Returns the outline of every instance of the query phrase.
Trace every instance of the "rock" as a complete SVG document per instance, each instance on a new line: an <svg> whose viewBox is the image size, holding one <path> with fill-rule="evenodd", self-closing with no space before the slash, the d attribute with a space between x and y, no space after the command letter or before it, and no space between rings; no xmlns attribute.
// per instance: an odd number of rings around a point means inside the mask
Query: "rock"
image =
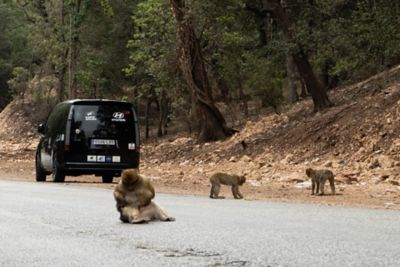
<svg viewBox="0 0 400 267"><path fill-rule="evenodd" d="M335 178L335 184L347 184L348 183L347 179L345 179Z"/></svg>
<svg viewBox="0 0 400 267"><path fill-rule="evenodd" d="M390 176L386 174L382 174L384 175L381 175L379 179L380 181L384 181L390 177Z"/></svg>
<svg viewBox="0 0 400 267"><path fill-rule="evenodd" d="M251 158L249 156L245 155L241 158L241 161L246 162L250 162L251 160Z"/></svg>
<svg viewBox="0 0 400 267"><path fill-rule="evenodd" d="M381 199L383 196L379 194L369 194L369 196L370 198Z"/></svg>
<svg viewBox="0 0 400 267"><path fill-rule="evenodd" d="M389 156L383 155L378 155L376 158L376 159L378 162L380 167L385 168L392 168L394 166L394 162Z"/></svg>
<svg viewBox="0 0 400 267"><path fill-rule="evenodd" d="M384 203L385 207L386 208L390 208L390 207L395 205L395 203L391 202L386 202Z"/></svg>
<svg viewBox="0 0 400 267"><path fill-rule="evenodd" d="M396 194L396 192L395 191L390 189L386 189L384 193L385 195L388 194Z"/></svg>
<svg viewBox="0 0 400 267"><path fill-rule="evenodd" d="M311 163L318 163L320 160L320 158L316 158L312 160Z"/></svg>
<svg viewBox="0 0 400 267"><path fill-rule="evenodd" d="M249 180L245 182L247 183L251 186L258 187L260 186L260 182L255 180Z"/></svg>
<svg viewBox="0 0 400 267"><path fill-rule="evenodd" d="M301 182L294 185L295 188L302 189L310 189L311 187L311 181L303 181L305 182Z"/></svg>
<svg viewBox="0 0 400 267"><path fill-rule="evenodd" d="M293 154L287 154L285 158L280 161L281 164L291 164L293 160Z"/></svg>
<svg viewBox="0 0 400 267"><path fill-rule="evenodd" d="M374 169L380 167L380 164L378 160L376 159L368 166L370 170L371 169Z"/></svg>
<svg viewBox="0 0 400 267"><path fill-rule="evenodd" d="M296 178L292 178L286 181L289 182L301 183L305 181L304 179Z"/></svg>
<svg viewBox="0 0 400 267"><path fill-rule="evenodd" d="M324 167L328 167L328 168L333 166L333 165L332 161L327 161L324 165Z"/></svg>
<svg viewBox="0 0 400 267"><path fill-rule="evenodd" d="M357 173L353 173L343 174L344 178L345 178L345 182L348 184L352 184L354 182L358 182L358 179L354 176L358 176L360 174L358 171Z"/></svg>

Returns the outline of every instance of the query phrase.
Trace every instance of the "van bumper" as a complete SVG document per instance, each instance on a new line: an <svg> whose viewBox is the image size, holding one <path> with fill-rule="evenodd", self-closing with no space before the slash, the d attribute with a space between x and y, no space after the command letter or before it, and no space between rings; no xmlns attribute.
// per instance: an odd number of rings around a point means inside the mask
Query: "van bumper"
<svg viewBox="0 0 400 267"><path fill-rule="evenodd" d="M66 174L72 175L91 174L100 175L109 174L113 174L117 176L120 175L121 171L125 169L134 168L138 168L139 163L107 163L103 164L95 163L86 163L66 162L64 166L64 171L65 169Z"/></svg>

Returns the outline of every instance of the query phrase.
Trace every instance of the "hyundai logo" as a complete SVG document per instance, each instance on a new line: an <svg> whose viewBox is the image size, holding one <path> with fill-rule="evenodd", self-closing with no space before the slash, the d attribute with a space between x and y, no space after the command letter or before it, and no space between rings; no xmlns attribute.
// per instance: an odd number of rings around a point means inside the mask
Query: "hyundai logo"
<svg viewBox="0 0 400 267"><path fill-rule="evenodd" d="M118 119L123 119L124 118L124 114L121 112L117 112L113 113L113 118Z"/></svg>

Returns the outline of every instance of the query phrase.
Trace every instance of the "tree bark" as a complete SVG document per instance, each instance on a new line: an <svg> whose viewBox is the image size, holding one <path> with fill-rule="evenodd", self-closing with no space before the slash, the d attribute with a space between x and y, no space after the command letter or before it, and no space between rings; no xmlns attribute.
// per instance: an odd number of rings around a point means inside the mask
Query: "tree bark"
<svg viewBox="0 0 400 267"><path fill-rule="evenodd" d="M288 52L286 56L287 62L287 76L288 80L289 92L290 102L293 103L297 102L299 100L299 96L297 91L296 78L296 72L292 55L289 53Z"/></svg>
<svg viewBox="0 0 400 267"><path fill-rule="evenodd" d="M75 0L70 3L71 7L70 24L71 37L70 44L70 64L69 68L70 76L70 84L69 82L70 90L70 98L73 99L77 98L77 78L76 74L77 68L77 64L79 49L79 30L81 22L79 18L81 10L81 0Z"/></svg>
<svg viewBox="0 0 400 267"><path fill-rule="evenodd" d="M157 110L159 110L159 106L157 101L158 100L151 96L146 99L146 103L145 118L145 137L147 140L150 136L150 116L151 104L154 102L156 105Z"/></svg>
<svg viewBox="0 0 400 267"><path fill-rule="evenodd" d="M286 13L281 4L281 0L264 0L264 6L271 11L276 21L283 32L288 41L288 42L296 44L296 49L290 51L293 57L294 62L296 65L300 75L303 79L306 85L308 90L312 97L314 105L314 112L320 111L333 105L329 99L325 89L316 77L307 56L304 52L303 48L297 43L295 43L292 32L290 28L290 22L288 17Z"/></svg>
<svg viewBox="0 0 400 267"><path fill-rule="evenodd" d="M167 134L168 123L169 103L167 95L165 90L162 90L159 97L159 119L157 135L159 137L163 136Z"/></svg>
<svg viewBox="0 0 400 267"><path fill-rule="evenodd" d="M243 84L242 79L239 68L238 69L237 82L238 88L239 98L241 102L241 106L245 117L248 117L249 115L249 111L247 101L248 101L248 97L244 92Z"/></svg>
<svg viewBox="0 0 400 267"><path fill-rule="evenodd" d="M64 98L65 86L65 77L67 70L67 60L69 52L68 46L67 46L64 27L65 27L65 15L64 0L60 0L60 34L59 32L60 43L64 46L63 50L61 54L61 62L59 67L58 65L58 70L57 75L58 79L57 94L57 98L58 102L62 102Z"/></svg>
<svg viewBox="0 0 400 267"><path fill-rule="evenodd" d="M196 119L198 119L200 127L198 141L212 141L224 138L231 135L235 132L232 128L227 127L225 119L215 105L212 97L211 88L206 72L202 51L187 11L186 0L170 0L174 17L177 23L177 36L179 44L179 55L180 65L185 79L189 87L194 93Z"/></svg>

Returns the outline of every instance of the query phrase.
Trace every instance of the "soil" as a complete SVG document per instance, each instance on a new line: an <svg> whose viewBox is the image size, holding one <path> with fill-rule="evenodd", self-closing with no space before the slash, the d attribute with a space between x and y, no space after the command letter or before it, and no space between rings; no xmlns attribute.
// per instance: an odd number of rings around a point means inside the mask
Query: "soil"
<svg viewBox="0 0 400 267"><path fill-rule="evenodd" d="M142 174L151 178L155 186L156 192L208 196L210 188L208 179L215 172L225 172L246 175L247 181L240 189L246 200L262 200L342 206L377 208L400 210L400 65L392 69L374 76L362 82L329 91L329 96L335 106L319 113L314 113L311 99L307 98L285 109L280 115L269 113L261 115L257 112L244 123L234 126L240 131L229 139L207 143L197 143L195 136L182 131L162 138L142 140L140 169ZM8 105L0 115L0 179L34 181L34 154L39 137L36 133L39 113L47 113L45 104L39 109L37 104L25 104L15 101ZM309 167L334 171L337 195L331 195L329 185L325 187L326 196L311 195L310 181L304 171ZM66 177L66 185L75 184L114 188L118 178L111 184L102 184L99 177L90 176ZM233 198L230 189L225 186L220 192L227 198Z"/></svg>

